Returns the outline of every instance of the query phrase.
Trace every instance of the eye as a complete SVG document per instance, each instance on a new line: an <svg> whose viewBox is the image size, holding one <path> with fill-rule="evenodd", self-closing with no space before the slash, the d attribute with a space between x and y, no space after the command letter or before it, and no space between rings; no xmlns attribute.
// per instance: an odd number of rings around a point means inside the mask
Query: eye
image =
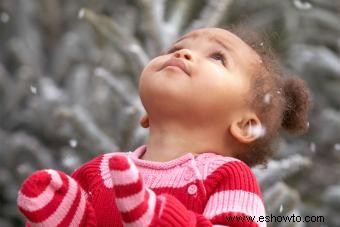
<svg viewBox="0 0 340 227"><path fill-rule="evenodd" d="M218 51L213 53L210 55L211 58L217 61L220 61L221 64L225 66L226 64L226 60L225 55L221 52Z"/></svg>

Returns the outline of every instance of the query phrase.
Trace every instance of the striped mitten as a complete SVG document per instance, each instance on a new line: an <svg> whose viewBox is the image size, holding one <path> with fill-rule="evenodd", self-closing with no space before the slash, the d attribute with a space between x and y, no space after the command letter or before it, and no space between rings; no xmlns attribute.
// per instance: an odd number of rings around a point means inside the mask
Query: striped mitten
<svg viewBox="0 0 340 227"><path fill-rule="evenodd" d="M124 226L128 226L132 227L136 226L152 226L155 221L157 221L158 215L157 215L159 208L158 209L159 204L157 201L157 197L153 191L145 187L144 187L142 179L136 167L132 161L127 156L117 154L112 157L109 162L109 167L111 172L112 180L116 198L116 204L121 214L123 221Z"/></svg>
<svg viewBox="0 0 340 227"><path fill-rule="evenodd" d="M31 175L22 185L18 195L17 204L20 211L25 215L28 220L28 226L50 227L55 226L63 227L96 226L96 219L94 211L89 202L87 201L85 193L74 179L59 171L51 170L40 170Z"/></svg>

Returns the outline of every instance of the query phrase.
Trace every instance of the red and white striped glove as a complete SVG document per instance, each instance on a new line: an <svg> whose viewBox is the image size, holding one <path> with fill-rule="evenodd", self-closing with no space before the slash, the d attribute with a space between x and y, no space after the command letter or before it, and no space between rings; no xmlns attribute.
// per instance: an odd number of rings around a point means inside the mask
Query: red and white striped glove
<svg viewBox="0 0 340 227"><path fill-rule="evenodd" d="M142 178L137 168L131 160L127 156L116 154L109 161L109 166L112 178L116 201L116 204L122 216L124 226L135 227L146 226L152 226L156 223L158 218L160 201L152 190L144 187Z"/></svg>
<svg viewBox="0 0 340 227"><path fill-rule="evenodd" d="M19 209L27 219L27 226L52 227L52 226L67 227L76 227L81 226L92 227L96 226L96 219L94 211L90 203L87 201L85 193L74 179L62 172L53 170L41 170L34 173L29 177L25 181L22 185L18 194L17 203Z"/></svg>

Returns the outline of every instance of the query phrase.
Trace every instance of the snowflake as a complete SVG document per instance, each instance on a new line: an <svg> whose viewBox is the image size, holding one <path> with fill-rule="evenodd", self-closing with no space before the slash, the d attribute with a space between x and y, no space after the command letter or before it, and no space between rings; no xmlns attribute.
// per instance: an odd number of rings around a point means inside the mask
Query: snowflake
<svg viewBox="0 0 340 227"><path fill-rule="evenodd" d="M297 0L293 0L293 3L296 8L302 10L307 10L312 8L312 7L311 3L310 3L306 1Z"/></svg>
<svg viewBox="0 0 340 227"><path fill-rule="evenodd" d="M266 132L266 129L260 125L255 125L257 126L250 126L248 130L249 130L249 133L257 138L264 136Z"/></svg>
<svg viewBox="0 0 340 227"><path fill-rule="evenodd" d="M269 104L271 100L272 96L271 97L271 93L266 93L263 99L264 103Z"/></svg>
<svg viewBox="0 0 340 227"><path fill-rule="evenodd" d="M107 76L109 74L108 71L101 67L97 67L94 71L95 76L104 77L102 76Z"/></svg>
<svg viewBox="0 0 340 227"><path fill-rule="evenodd" d="M77 145L77 140L73 139L72 138L69 142L70 146L73 148L75 148Z"/></svg>
<svg viewBox="0 0 340 227"><path fill-rule="evenodd" d="M32 94L37 94L37 88L33 86L30 86L30 90Z"/></svg>
<svg viewBox="0 0 340 227"><path fill-rule="evenodd" d="M0 21L3 23L7 23L8 22L10 18L8 14L6 12L2 12L0 15Z"/></svg>
<svg viewBox="0 0 340 227"><path fill-rule="evenodd" d="M334 148L336 151L340 151L340 143L336 143L334 146Z"/></svg>
<svg viewBox="0 0 340 227"><path fill-rule="evenodd" d="M32 166L30 164L26 163L20 163L22 164L18 165L16 169L19 174L24 175L31 173L33 170Z"/></svg>
<svg viewBox="0 0 340 227"><path fill-rule="evenodd" d="M316 144L313 142L311 142L310 145L310 150L314 153L316 150Z"/></svg>
<svg viewBox="0 0 340 227"><path fill-rule="evenodd" d="M62 158L62 162L64 166L69 168L73 168L78 165L80 161L78 156L77 158L77 156L73 154L68 153L63 155L65 156Z"/></svg>
<svg viewBox="0 0 340 227"><path fill-rule="evenodd" d="M83 18L85 14L85 10L84 9L80 9L78 13L78 18Z"/></svg>

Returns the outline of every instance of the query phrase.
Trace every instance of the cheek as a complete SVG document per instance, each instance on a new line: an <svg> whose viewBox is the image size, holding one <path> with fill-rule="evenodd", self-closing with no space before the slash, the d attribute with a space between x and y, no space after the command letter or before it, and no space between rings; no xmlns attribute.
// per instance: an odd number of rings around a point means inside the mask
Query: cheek
<svg viewBox="0 0 340 227"><path fill-rule="evenodd" d="M247 87L243 80L238 76L231 73L222 72L218 73L216 69L208 72L207 71L205 75L201 75L200 80L196 81L196 89L194 89L196 94L199 99L204 100L204 102L208 104L217 106L223 104L230 106L238 103L240 99L242 99L247 89ZM212 74L216 72L217 74Z"/></svg>
<svg viewBox="0 0 340 227"><path fill-rule="evenodd" d="M232 75L231 75L220 69L216 67L204 67L202 68L197 70L197 77L195 78L198 86L200 87L200 90L206 90L207 92L212 91L218 91L226 89L233 83L236 82L231 80Z"/></svg>
<svg viewBox="0 0 340 227"><path fill-rule="evenodd" d="M143 72L145 71L150 72L158 70L161 66L161 65L164 61L164 56L159 56L157 57L152 59L144 68Z"/></svg>
<svg viewBox="0 0 340 227"><path fill-rule="evenodd" d="M157 58L152 59L144 68L141 74L140 73L139 82L139 89L140 91L144 89L144 88L149 82L152 78L150 78L161 66L161 61L160 57L155 57Z"/></svg>

